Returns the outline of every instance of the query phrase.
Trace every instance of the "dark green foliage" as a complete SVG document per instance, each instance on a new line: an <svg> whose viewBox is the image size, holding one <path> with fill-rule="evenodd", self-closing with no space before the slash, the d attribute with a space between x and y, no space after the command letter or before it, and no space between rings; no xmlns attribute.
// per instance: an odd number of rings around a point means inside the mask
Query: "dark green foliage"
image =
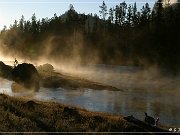
<svg viewBox="0 0 180 135"><path fill-rule="evenodd" d="M180 9L178 5L174 8L167 4L165 9L162 4L162 0L158 0L151 10L148 3L143 6L141 10L137 11L136 3L128 5L124 2L110 8L108 20L106 20L107 10L108 10L105 2L100 6L101 20L96 14L94 15L77 14L72 4L66 13L60 16L55 15L51 18L44 18L41 20L37 20L34 13L30 21L25 21L23 15L19 22L15 21L13 25L9 29L5 28L2 30L0 35L2 42L7 46L1 46L5 53L12 55L17 54L24 58L31 59L35 59L39 56L45 55L49 60L52 59L58 62L61 61L69 62L70 61L77 62L80 64L84 64L89 63L135 65L138 66L147 66L156 65L169 71L175 74L177 73L180 66L180 59L179 61L180 53L179 37L180 25L180 15L179 11Z"/></svg>

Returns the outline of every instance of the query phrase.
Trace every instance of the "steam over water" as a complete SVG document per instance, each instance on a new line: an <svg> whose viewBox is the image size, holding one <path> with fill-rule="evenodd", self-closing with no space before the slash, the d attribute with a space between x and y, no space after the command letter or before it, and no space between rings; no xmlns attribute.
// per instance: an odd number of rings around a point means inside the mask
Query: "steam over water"
<svg viewBox="0 0 180 135"><path fill-rule="evenodd" d="M168 78L163 78L159 76L156 70L151 70L145 71L141 68L133 67L119 66L97 65L91 65L89 66L68 68L61 66L58 70L67 74L75 75L84 78L94 81L114 86L124 90L123 92L121 91L96 90L88 89L80 89L76 90L59 88L57 89L52 89L40 88L39 92L31 94L32 97L37 99L58 101L58 102L77 106L85 108L94 111L100 111L113 113L125 115L133 115L138 118L142 120L144 119L144 112L146 112L150 115L154 117L160 117L160 124L172 125L178 128L180 127L180 103L179 105L180 95L179 78L172 79ZM14 96L29 96L25 93L18 94L11 91L11 86L12 82L2 79L0 81L0 91Z"/></svg>

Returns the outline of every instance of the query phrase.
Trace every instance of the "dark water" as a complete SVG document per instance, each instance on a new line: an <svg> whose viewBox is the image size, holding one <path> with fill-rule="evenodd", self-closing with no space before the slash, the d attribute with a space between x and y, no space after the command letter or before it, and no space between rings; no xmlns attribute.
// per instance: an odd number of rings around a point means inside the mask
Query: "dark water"
<svg viewBox="0 0 180 135"><path fill-rule="evenodd" d="M69 89L67 90L60 88L56 89L52 89L40 88L39 92L31 94L29 93L19 93L19 94L11 92L11 86L12 82L6 80L0 79L0 92L6 93L10 95L19 96L33 96L31 97L43 100L50 100L57 101L63 103L77 106L88 109L94 111L98 111L107 112L125 115L133 115L140 119L144 119L144 112L146 112L150 115L154 117L160 117L160 124L172 125L178 128L180 127L180 103L179 105L180 97L180 93L178 85L179 80L174 80L165 78L161 78L157 76L155 71L142 72L142 69L130 67L116 67L100 65L92 68L86 67L80 70L76 68L76 71L82 71L75 75L77 75L84 78L103 83L111 85L124 89L124 92L120 91L97 90L87 89L83 89L73 90ZM75 74L72 70L70 74ZM61 71L65 71L62 68Z"/></svg>

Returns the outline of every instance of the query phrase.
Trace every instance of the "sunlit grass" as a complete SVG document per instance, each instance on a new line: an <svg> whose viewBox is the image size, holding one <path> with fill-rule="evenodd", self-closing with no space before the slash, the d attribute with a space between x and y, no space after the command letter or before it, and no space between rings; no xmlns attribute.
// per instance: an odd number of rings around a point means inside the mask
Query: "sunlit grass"
<svg viewBox="0 0 180 135"><path fill-rule="evenodd" d="M132 123L127 122L122 116L116 115L111 115L107 113L99 112L91 112L84 109L73 107L68 107L64 105L54 102L45 102L34 100L33 101L29 99L25 98L12 97L2 94L0 96L0 116L1 114L0 121L2 123L0 126L0 131L3 132L9 131L10 132L114 132L133 131L131 132L140 131L146 131L146 130ZM65 112L65 108L67 109Z"/></svg>

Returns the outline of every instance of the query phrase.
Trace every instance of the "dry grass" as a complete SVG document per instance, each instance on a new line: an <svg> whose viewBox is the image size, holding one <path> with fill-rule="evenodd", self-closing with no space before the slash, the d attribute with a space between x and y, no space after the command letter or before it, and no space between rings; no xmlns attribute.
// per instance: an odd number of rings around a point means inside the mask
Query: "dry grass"
<svg viewBox="0 0 180 135"><path fill-rule="evenodd" d="M91 112L84 109L69 107L53 102L44 102L35 100L33 101L27 98L23 98L11 97L7 95L1 94L0 97L0 122L4 124L0 124L0 131L5 132L9 131L10 132L124 132L128 131L132 132L143 131L148 131L148 129L144 129L137 125L127 121L121 116L114 116L107 113L97 112Z"/></svg>

